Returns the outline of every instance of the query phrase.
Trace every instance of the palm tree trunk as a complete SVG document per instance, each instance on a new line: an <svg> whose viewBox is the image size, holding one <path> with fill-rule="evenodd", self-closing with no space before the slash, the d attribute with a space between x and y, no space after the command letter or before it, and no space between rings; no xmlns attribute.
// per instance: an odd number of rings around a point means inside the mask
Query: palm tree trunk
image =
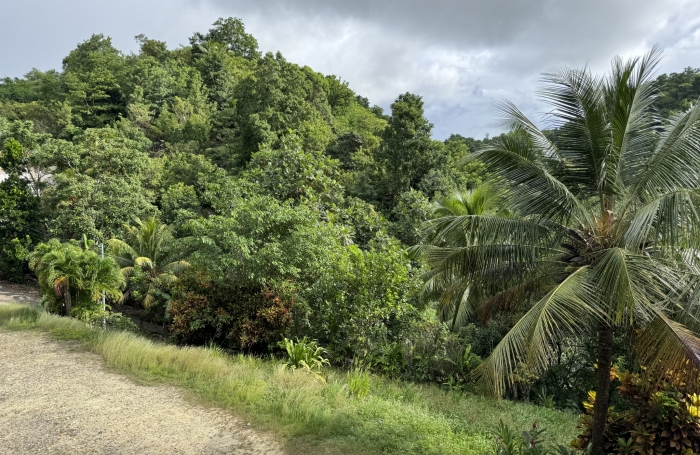
<svg viewBox="0 0 700 455"><path fill-rule="evenodd" d="M611 326L603 323L599 329L598 352L597 383L593 417L591 448L591 453L594 455L604 454L604 434L606 426L610 396L610 387L611 383L610 372L612 366L613 350L613 330Z"/></svg>
<svg viewBox="0 0 700 455"><path fill-rule="evenodd" d="M71 299L70 289L67 286L64 292L64 300L65 306L66 316L70 316L72 302Z"/></svg>

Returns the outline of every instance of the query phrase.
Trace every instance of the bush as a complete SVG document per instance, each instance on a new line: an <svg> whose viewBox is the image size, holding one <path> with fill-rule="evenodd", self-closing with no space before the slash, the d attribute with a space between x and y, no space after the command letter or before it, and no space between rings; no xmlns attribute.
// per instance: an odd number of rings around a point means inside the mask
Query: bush
<svg viewBox="0 0 700 455"><path fill-rule="evenodd" d="M329 361L322 356L325 354L325 349L319 347L315 341L310 341L305 337L302 339L297 339L296 343L292 340L286 338L278 344L287 352L287 360L283 362L283 366L286 368L303 370L313 374L325 383L325 379L320 374L324 365L329 365Z"/></svg>
<svg viewBox="0 0 700 455"><path fill-rule="evenodd" d="M622 412L616 412L613 406L609 410L605 438L605 448L607 452L621 454L645 453L690 455L700 453L700 397L697 393L699 387L698 382L687 384L669 376L665 381L659 383L642 374L616 373L616 378L620 381L619 394L629 402L629 410ZM595 399L595 392L589 392L589 400L585 405L586 413L581 419L579 428L584 430L575 442L576 447L585 449L591 441L592 416Z"/></svg>
<svg viewBox="0 0 700 455"><path fill-rule="evenodd" d="M429 381L461 387L467 385L469 373L481 363L481 358L472 352L472 340L473 332L468 328L464 328L457 332L450 331L445 324L438 321L436 316L431 314L431 318L426 317L414 325L407 338L405 355L407 370L406 379L421 381Z"/></svg>
<svg viewBox="0 0 700 455"><path fill-rule="evenodd" d="M382 245L372 241L369 250L363 251L353 244L327 255L328 267L319 271L314 282L302 292L305 305L296 309L294 314L299 316L295 330L298 335L309 335L327 347L332 360L337 363L346 363L357 357L370 361L376 361L394 344L401 345L413 322L419 317L412 303L418 287L404 251L395 240Z"/></svg>
<svg viewBox="0 0 700 455"><path fill-rule="evenodd" d="M192 270L185 273L178 281L174 288L174 297L170 311L172 318L171 330L179 342L189 344L202 345L213 342L229 349L263 352L273 347L287 332L292 323L292 311L294 300L268 288L239 287L235 285L214 281L202 271Z"/></svg>
<svg viewBox="0 0 700 455"><path fill-rule="evenodd" d="M102 327L103 325L108 329L123 331L127 331L135 333L139 333L140 331L137 325L128 317L120 313L114 313L110 311L104 311L99 310L95 311L87 312L78 317L88 323L92 327Z"/></svg>

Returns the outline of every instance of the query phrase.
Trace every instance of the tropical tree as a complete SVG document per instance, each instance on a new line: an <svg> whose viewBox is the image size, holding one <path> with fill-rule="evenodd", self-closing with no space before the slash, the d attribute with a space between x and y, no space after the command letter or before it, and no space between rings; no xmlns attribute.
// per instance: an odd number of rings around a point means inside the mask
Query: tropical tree
<svg viewBox="0 0 700 455"><path fill-rule="evenodd" d="M472 190L457 192L439 199L433 203L431 220L424 224L422 244L414 247L410 250L418 256L423 255L430 267L424 275L423 297L427 299L437 299L439 315L443 321L450 321L453 330L466 323L470 315L480 313L483 318L488 316L490 307L486 305L479 306L483 297L480 288L471 286L469 281L455 275L441 256L435 257L426 253L434 248L449 248L456 249L471 247L478 239L463 233L456 234L450 231L450 224L454 221L466 216L481 216L487 214L507 217L510 213L504 207L504 193L497 185L482 184Z"/></svg>
<svg viewBox="0 0 700 455"><path fill-rule="evenodd" d="M124 285L124 280L114 259L110 258L101 258L99 254L90 248L93 244L84 240L83 245L78 245L77 242L62 243L58 240L53 239L48 242L39 244L29 258L30 266L36 272L41 290L44 296L46 306L53 311L60 311L63 307L63 313L68 316L79 310L88 310L97 305L103 295L111 299L118 300L122 298L121 290Z"/></svg>
<svg viewBox="0 0 700 455"><path fill-rule="evenodd" d="M114 257L121 268L122 273L127 280L139 271L145 273L147 289L142 302L145 307L149 308L155 303L160 287L172 284L180 273L191 266L188 262L181 260L173 260L171 252L167 248L174 240L170 227L153 216L144 221L134 217L135 226L124 224L125 240L113 239L108 241L110 255Z"/></svg>
<svg viewBox="0 0 700 455"><path fill-rule="evenodd" d="M505 101L500 108L511 134L501 136L468 158L481 160L488 171L510 187L515 217L508 218L482 214L468 214L444 217L438 223L439 234L420 252L447 280L460 281L463 287L480 288L482 304L496 304L513 311L515 302L527 305L519 320L477 371L501 395L511 384L514 371L521 361L543 371L555 357L555 344L564 337L586 337L596 326L598 347L592 453L601 454L610 394L614 331L627 332L637 348L639 359L657 377L672 371L689 379L697 378L700 367L700 329L698 305L698 256L695 242L700 221L696 208L700 194L700 105L672 117L666 124L660 121L651 107L656 95L650 78L661 57L656 47L642 58L613 59L611 73L600 77L585 69L559 69L544 75L541 98L552 107L548 115L556 134L546 135L514 105Z"/></svg>

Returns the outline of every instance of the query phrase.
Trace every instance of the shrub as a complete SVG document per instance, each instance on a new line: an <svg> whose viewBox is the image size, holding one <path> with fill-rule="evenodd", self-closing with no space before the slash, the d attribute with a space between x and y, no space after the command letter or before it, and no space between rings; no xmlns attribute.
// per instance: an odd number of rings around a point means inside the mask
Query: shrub
<svg viewBox="0 0 700 455"><path fill-rule="evenodd" d="M700 398L697 394L698 384L687 384L669 376L662 382L655 381L644 375L624 373L616 373L616 378L620 381L619 394L629 402L629 411L617 412L610 406L605 436L605 452L623 454L644 453L667 454L700 454ZM595 392L589 392L589 400L584 405L586 413L581 419L579 428L584 430L575 442L575 446L582 449L587 448L591 438L592 417L595 400Z"/></svg>
<svg viewBox="0 0 700 455"><path fill-rule="evenodd" d="M297 339L296 343L292 340L285 338L278 346L284 348L287 354L287 360L282 362L285 368L298 369L311 373L324 382L326 381L320 374L324 365L329 365L329 361L323 357L325 350L317 345L316 341L310 341L305 337L302 339Z"/></svg>
<svg viewBox="0 0 700 455"><path fill-rule="evenodd" d="M79 315L86 311L95 311L103 294L109 299L118 300L122 298L121 290L124 285L124 279L115 260L109 257L103 258L95 251L95 244L84 237L82 245L75 241L63 243L55 239L39 244L29 258L30 267L36 271L41 292L43 305L49 310L55 312L62 312L68 315L75 313Z"/></svg>
<svg viewBox="0 0 700 455"><path fill-rule="evenodd" d="M282 339L291 325L294 300L286 297L281 293L267 288L240 288L235 285L214 281L202 271L188 271L181 277L174 289L174 297L170 311L172 318L171 330L180 343L203 345L209 342L214 342L226 348L233 349L262 352L273 347L278 340Z"/></svg>
<svg viewBox="0 0 700 455"><path fill-rule="evenodd" d="M88 323L92 327L102 327L103 325L108 329L123 331L127 331L135 333L139 333L140 331L137 325L128 317L120 313L114 313L108 310L103 312L102 309L94 311L87 311L80 315L79 319L81 319Z"/></svg>
<svg viewBox="0 0 700 455"><path fill-rule="evenodd" d="M432 382L447 385L451 388L463 388L470 383L469 373L480 364L481 358L473 352L471 344L474 332L473 327L465 327L456 332L449 330L446 324L439 321L434 311L429 310L422 313L405 329L400 340L395 342L375 345L361 364L369 366L372 370L392 377L401 377L402 379L421 382Z"/></svg>

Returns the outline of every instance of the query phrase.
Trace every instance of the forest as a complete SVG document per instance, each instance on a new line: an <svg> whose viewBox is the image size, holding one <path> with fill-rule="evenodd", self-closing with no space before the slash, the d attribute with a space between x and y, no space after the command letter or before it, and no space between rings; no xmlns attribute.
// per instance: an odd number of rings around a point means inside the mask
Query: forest
<svg viewBox="0 0 700 455"><path fill-rule="evenodd" d="M485 394L581 413L581 434L571 449L591 449L593 453L700 453L700 268L698 203L700 199L700 68L656 76L659 49L629 60L614 59L610 73L601 77L576 68L545 73L542 99L552 107L553 125L542 131L513 104L501 104L506 133L477 140L456 134L443 141L434 139L421 95L397 94L389 113L349 88L349 82L288 61L279 53L264 53L239 18L217 20L207 33L193 33L187 46L171 49L163 42L139 35L139 53L125 54L114 47L109 37L95 34L68 53L60 70L30 70L24 77L0 79L0 280L39 283L43 306L49 312L116 329L136 330L128 315L167 329L167 340L185 346L215 346L227 352L266 357L312 352L301 365L317 374L327 366L415 383L431 383L458 393Z"/></svg>

